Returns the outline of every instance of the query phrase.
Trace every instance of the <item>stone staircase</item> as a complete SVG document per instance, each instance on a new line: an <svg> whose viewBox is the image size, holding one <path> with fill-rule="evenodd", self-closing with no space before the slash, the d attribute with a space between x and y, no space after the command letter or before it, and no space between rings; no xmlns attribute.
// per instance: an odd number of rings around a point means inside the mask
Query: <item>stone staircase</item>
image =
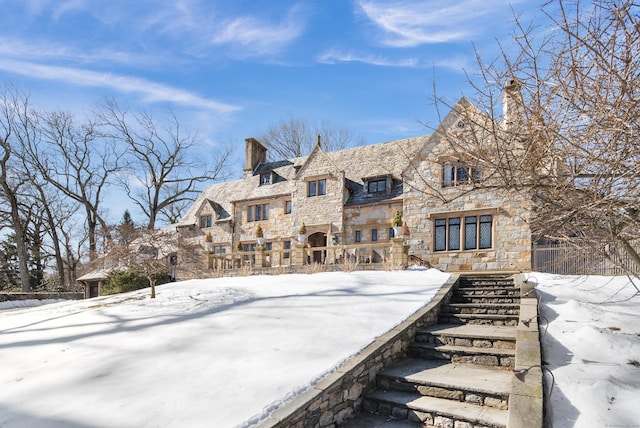
<svg viewBox="0 0 640 428"><path fill-rule="evenodd" d="M363 413L348 424L347 428L441 427L470 428L507 427L509 418L508 408L515 362L516 335L520 306L520 287L516 286L512 275L463 275L452 294L451 302L443 307L437 324L416 332L414 341L409 347L407 359L377 374L375 390L365 395L362 407Z"/></svg>

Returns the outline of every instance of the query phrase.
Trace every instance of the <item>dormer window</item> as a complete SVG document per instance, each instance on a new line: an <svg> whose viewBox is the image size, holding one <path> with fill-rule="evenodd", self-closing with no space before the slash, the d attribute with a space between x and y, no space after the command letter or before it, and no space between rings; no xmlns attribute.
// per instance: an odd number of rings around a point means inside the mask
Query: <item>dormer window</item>
<svg viewBox="0 0 640 428"><path fill-rule="evenodd" d="M264 185L268 185L272 184L272 173L270 170L269 172L265 172L260 174L260 186Z"/></svg>
<svg viewBox="0 0 640 428"><path fill-rule="evenodd" d="M391 175L386 175L384 176L379 176L373 177L363 178L365 189L367 195L378 195L388 193L391 187Z"/></svg>
<svg viewBox="0 0 640 428"><path fill-rule="evenodd" d="M483 182L482 173L478 168L466 165L463 161L448 161L443 163L443 181L442 183L443 187L449 187Z"/></svg>
<svg viewBox="0 0 640 428"><path fill-rule="evenodd" d="M386 184L387 180L385 179L375 179L377 180L372 180L368 181L368 193L371 194L378 193L382 193L386 192Z"/></svg>

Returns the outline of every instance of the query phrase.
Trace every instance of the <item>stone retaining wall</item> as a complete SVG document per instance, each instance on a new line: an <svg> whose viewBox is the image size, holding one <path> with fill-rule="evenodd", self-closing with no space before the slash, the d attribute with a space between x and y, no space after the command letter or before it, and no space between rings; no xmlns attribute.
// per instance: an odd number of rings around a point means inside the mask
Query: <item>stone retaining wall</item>
<svg viewBox="0 0 640 428"><path fill-rule="evenodd" d="M27 299L42 300L56 299L79 300L84 299L84 292L63 292L59 293L51 292L47 293L39 292L10 292L8 293L0 293L0 302L6 301L29 300Z"/></svg>
<svg viewBox="0 0 640 428"><path fill-rule="evenodd" d="M514 374L512 381L512 389L509 401L509 411L508 428L544 428L544 392L542 356L538 320L538 302L536 297L534 285L526 280L524 275L515 275L516 285L520 284L521 296L519 321L516 334L516 350Z"/></svg>
<svg viewBox="0 0 640 428"><path fill-rule="evenodd" d="M432 301L389 332L379 337L371 344L332 373L284 407L275 411L268 420L262 423L258 428L335 428L351 418L360 410L364 393L374 389L376 376L383 369L406 357L409 345L413 342L416 330L436 323L441 307L449 302L453 287L458 280L458 275L452 275L434 297Z"/></svg>

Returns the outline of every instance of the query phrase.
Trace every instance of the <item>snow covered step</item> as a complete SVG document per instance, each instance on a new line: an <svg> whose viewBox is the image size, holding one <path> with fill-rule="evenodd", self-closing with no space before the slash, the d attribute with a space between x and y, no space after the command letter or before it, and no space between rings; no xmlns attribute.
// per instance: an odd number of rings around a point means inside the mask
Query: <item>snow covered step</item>
<svg viewBox="0 0 640 428"><path fill-rule="evenodd" d="M455 422L471 424L471 426L480 426L502 428L507 428L508 411L440 398L423 396L417 394L395 391L375 391L365 396L364 407L369 412L384 415L389 415L398 419L406 419L424 424L424 426L459 426Z"/></svg>
<svg viewBox="0 0 640 428"><path fill-rule="evenodd" d="M451 361L453 363L474 364L484 366L489 366L510 368L514 368L515 353L514 349L491 348L467 346L445 345L440 345L429 343L421 343L417 342L411 344L408 351L409 355L413 357L428 359L442 359Z"/></svg>
<svg viewBox="0 0 640 428"><path fill-rule="evenodd" d="M445 306L444 310L448 313L464 313L487 314L507 314L511 315L515 314L519 314L520 304L518 303L452 303Z"/></svg>
<svg viewBox="0 0 640 428"><path fill-rule="evenodd" d="M382 390L393 390L417 393L422 395L448 399L465 402L472 404L497 408L503 410L507 410L512 377L511 372L498 368L446 363L440 360L407 359L397 365L378 374L377 387Z"/></svg>
<svg viewBox="0 0 640 428"><path fill-rule="evenodd" d="M438 344L439 345L448 345L511 349L515 349L516 335L516 329L512 327L502 326L492 326L472 324L439 324L434 326L416 331L415 340L417 342Z"/></svg>

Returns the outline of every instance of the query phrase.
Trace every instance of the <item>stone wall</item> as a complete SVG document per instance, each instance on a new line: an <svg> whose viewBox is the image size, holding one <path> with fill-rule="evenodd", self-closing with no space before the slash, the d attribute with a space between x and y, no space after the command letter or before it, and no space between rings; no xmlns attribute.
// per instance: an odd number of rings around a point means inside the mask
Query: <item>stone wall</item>
<svg viewBox="0 0 640 428"><path fill-rule="evenodd" d="M410 252L428 262L433 266L445 271L503 270L508 271L529 271L531 267L531 234L529 223L531 204L530 195L525 192L508 191L495 188L488 179L475 188L473 184L443 187L443 161L451 160L449 147L437 138L433 138L420 154L417 162L406 170L404 177L406 181L403 209L405 218L411 231ZM444 251L434 251L434 222L436 218L473 216L488 214L493 216L492 233L492 244L490 249Z"/></svg>
<svg viewBox="0 0 640 428"><path fill-rule="evenodd" d="M56 299L79 300L84 299L84 292L69 292L55 293L31 292L27 293L23 292L9 292L7 293L0 293L0 302L5 301L13 301L34 299L35 300L49 300Z"/></svg>
<svg viewBox="0 0 640 428"><path fill-rule="evenodd" d="M274 412L269 419L261 424L258 428L335 428L351 418L360 410L364 394L374 388L376 376L380 371L405 357L409 344L413 341L416 330L436 323L441 307L449 301L452 289L459 277L454 274L441 288L432 301L398 326L379 338L336 370L286 406Z"/></svg>
<svg viewBox="0 0 640 428"><path fill-rule="evenodd" d="M378 237L378 241L384 242L390 240L389 231L391 227L391 221L396 211L403 212L402 201L395 201L382 204L376 204L345 207L345 221L344 226L345 244L355 244L355 230L361 230L361 242L366 243L372 242L371 237L371 233L372 229L377 229Z"/></svg>

